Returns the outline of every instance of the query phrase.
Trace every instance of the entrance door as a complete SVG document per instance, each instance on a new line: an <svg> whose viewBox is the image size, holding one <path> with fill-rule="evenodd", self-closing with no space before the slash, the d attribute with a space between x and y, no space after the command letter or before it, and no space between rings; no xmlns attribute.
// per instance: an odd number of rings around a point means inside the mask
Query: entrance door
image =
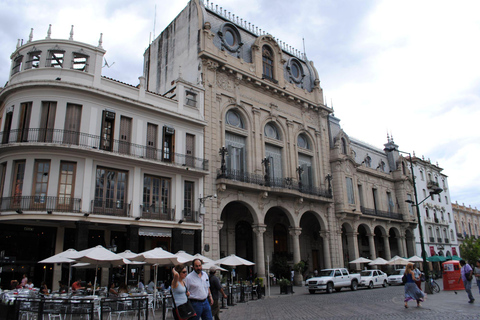
<svg viewBox="0 0 480 320"><path fill-rule="evenodd" d="M120 136L119 153L122 154L130 154L131 129L132 125L132 119L128 117L121 116L120 125Z"/></svg>
<svg viewBox="0 0 480 320"><path fill-rule="evenodd" d="M195 165L195 157L194 159L195 151L195 136L191 134L186 134L186 160L185 158L186 164L187 166L194 167Z"/></svg>

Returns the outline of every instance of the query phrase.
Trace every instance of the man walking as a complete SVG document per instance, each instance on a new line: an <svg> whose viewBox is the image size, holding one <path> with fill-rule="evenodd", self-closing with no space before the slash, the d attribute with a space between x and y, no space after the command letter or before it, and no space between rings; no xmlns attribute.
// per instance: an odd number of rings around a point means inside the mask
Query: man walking
<svg viewBox="0 0 480 320"><path fill-rule="evenodd" d="M197 316L191 319L197 320L199 319L206 320L212 320L212 314L210 306L213 302L212 296L210 290L210 284L208 276L205 272L202 271L202 261L199 259L194 259L192 265L194 270L189 274L187 276L184 281L186 285L188 291L190 292L189 299L197 315Z"/></svg>
<svg viewBox="0 0 480 320"><path fill-rule="evenodd" d="M469 303L473 303L475 300L473 297L471 290L473 274L473 271L469 264L466 264L465 260L461 259L463 260L460 260L461 270L461 276L458 281L459 283L461 278L462 281L463 279L464 286L466 291L469 298Z"/></svg>
<svg viewBox="0 0 480 320"><path fill-rule="evenodd" d="M219 292L222 294L223 298L227 298L227 296L224 291L221 285L219 280L215 275L216 271L216 267L212 266L209 271L210 289L213 299L213 305L211 306L212 312L212 316L213 316L215 320L220 320L219 315L220 311L218 297L219 299Z"/></svg>

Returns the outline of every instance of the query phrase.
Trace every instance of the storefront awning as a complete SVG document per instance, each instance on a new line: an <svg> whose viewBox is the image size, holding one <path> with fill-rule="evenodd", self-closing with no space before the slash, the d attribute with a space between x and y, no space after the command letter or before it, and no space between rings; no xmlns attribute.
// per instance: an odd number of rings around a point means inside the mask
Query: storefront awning
<svg viewBox="0 0 480 320"><path fill-rule="evenodd" d="M140 227L139 230L139 235L142 236L164 237L171 237L171 229L163 228L154 228L144 227Z"/></svg>

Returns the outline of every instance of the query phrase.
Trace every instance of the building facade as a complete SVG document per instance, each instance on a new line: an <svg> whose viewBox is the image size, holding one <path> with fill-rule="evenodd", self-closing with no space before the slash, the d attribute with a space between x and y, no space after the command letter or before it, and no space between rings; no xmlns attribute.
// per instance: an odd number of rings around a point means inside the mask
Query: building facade
<svg viewBox="0 0 480 320"><path fill-rule="evenodd" d="M479 227L480 223L480 212L477 208L473 208L470 206L460 205L456 202L457 203L452 203L452 209L454 220L454 228L458 242L458 246L462 243L464 239L468 237L472 237L476 238L480 237L480 231Z"/></svg>
<svg viewBox="0 0 480 320"><path fill-rule="evenodd" d="M416 178L417 191L419 206L419 210L421 215L425 248L428 257L437 255L446 257L458 254L458 247L457 236L455 232L455 224L448 184L447 176L441 172L444 170L436 164L431 163L430 160L421 159L413 155L412 159ZM417 250L418 255L421 256L420 234L418 228L415 234ZM441 188L442 192L439 195L430 193L437 188Z"/></svg>
<svg viewBox="0 0 480 320"><path fill-rule="evenodd" d="M105 51L102 47L102 39L94 46L72 40L51 39L49 30L48 38L34 41L32 33L24 45L20 43L11 55L12 67L8 83L0 92L0 245L3 255L16 263L3 264L2 285L7 288L10 280L20 278L24 272L38 284L45 279L50 287L62 278L61 265L39 265L38 261L69 248L80 250L100 244L119 252L129 249L135 253L160 246L170 251L184 250L191 253L200 251L202 228L198 199L203 192L203 184L209 168L203 154L205 121L203 115L203 88L178 79L170 91L178 93L176 98L168 98L146 90L144 77L139 77L140 84L135 87L101 75ZM184 98L186 92L196 95L194 102ZM102 284L106 285L109 272L104 272ZM62 274L65 282L68 275L68 270Z"/></svg>

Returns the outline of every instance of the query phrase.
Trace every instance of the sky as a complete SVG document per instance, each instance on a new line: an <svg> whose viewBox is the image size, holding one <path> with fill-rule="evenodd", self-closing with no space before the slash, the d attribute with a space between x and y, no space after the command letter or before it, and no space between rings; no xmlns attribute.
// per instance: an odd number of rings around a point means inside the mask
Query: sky
<svg viewBox="0 0 480 320"><path fill-rule="evenodd" d="M413 153L439 165L448 177L448 191L453 202L480 209L480 166L476 165L480 156L480 67L480 1L474 0L445 1L441 0L293 0L219 0L214 3L271 34L276 38L301 51L304 47L309 60L313 61L318 71L326 101L340 120L343 129L350 136L380 148L387 142L387 133L393 137L400 150ZM51 23L53 39L69 39L71 25L74 25L74 40L97 46L101 32L108 63L111 67L104 67L102 75L137 86L142 71L143 53L152 38L159 35L187 4L188 0L142 0L138 1L116 0L85 0L78 2L47 0L41 2L22 0L0 0L0 88L7 82L11 66L10 55L14 52L18 38L26 42L33 27L33 40L44 39Z"/></svg>

